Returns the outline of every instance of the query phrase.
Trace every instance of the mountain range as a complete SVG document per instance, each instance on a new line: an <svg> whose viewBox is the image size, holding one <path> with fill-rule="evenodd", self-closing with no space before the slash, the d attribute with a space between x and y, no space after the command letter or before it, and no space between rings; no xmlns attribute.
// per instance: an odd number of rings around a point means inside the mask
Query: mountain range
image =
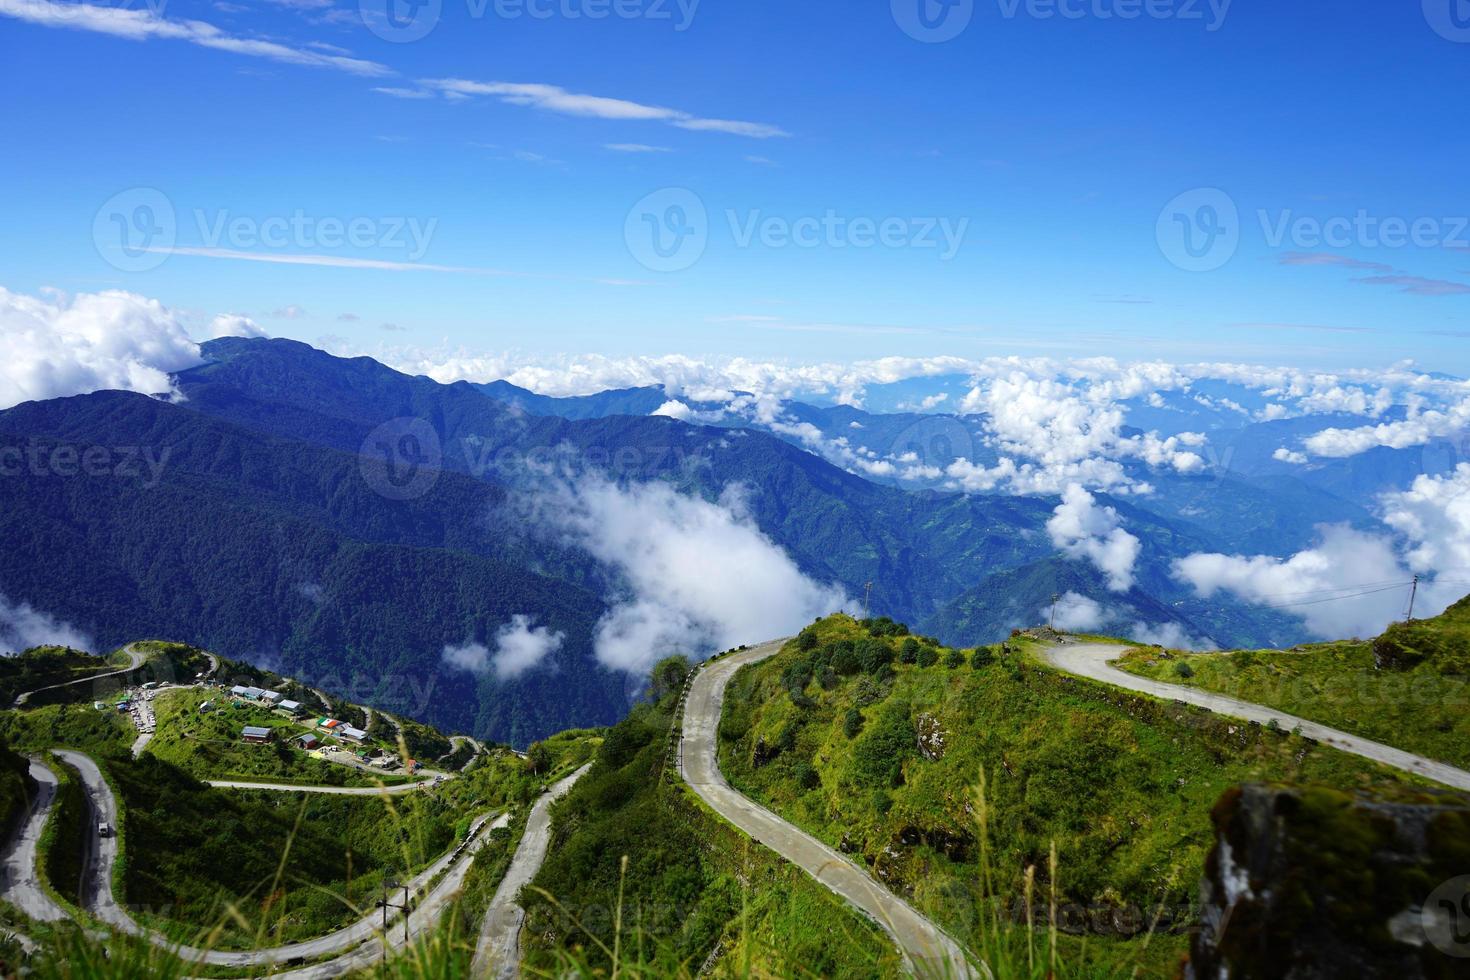
<svg viewBox="0 0 1470 980"><path fill-rule="evenodd" d="M551 398L506 384L441 383L400 373L368 358L341 359L292 340L228 338L203 344L204 365L180 373L170 398L107 391L22 405L0 413L0 449L15 459L48 461L0 482L0 594L63 621L106 649L146 635L181 640L289 673L436 725L522 745L562 728L615 722L639 694L635 675L599 652L613 620L636 636L650 618L676 619L690 654L768 638L716 606L754 570L731 567L746 546L789 563L823 600L893 616L958 646L986 643L1045 618L1055 595L1093 597L1100 620L1183 642L1237 646L1293 643L1306 636L1297 618L1218 596L1206 603L1169 573L1175 559L1200 551L1291 553L1325 520L1371 526L1376 519L1343 488L1405 477L1359 459L1303 477L1280 473L1242 449L1252 468L1191 476L1151 473L1152 496L1097 496L1142 542L1132 581L1119 589L1088 562L1061 556L1048 530L1056 499L907 487L841 468L788 433L733 420L701 421L709 405L687 402L692 418L653 416L669 399L660 388L634 388L575 398ZM782 412L822 432L885 445L963 437L983 452L978 417L868 412L848 406L785 402ZM634 563L667 518L709 530L709 548L649 570ZM629 506L622 538L604 539L607 512L579 511L588 485ZM768 631L791 629L826 611L806 603L769 618ZM87 458L88 450L117 464L92 474L55 461ZM677 493L651 502L635 495L651 484ZM158 465L121 465L127 449ZM704 503L695 513L671 512L681 499Z"/></svg>

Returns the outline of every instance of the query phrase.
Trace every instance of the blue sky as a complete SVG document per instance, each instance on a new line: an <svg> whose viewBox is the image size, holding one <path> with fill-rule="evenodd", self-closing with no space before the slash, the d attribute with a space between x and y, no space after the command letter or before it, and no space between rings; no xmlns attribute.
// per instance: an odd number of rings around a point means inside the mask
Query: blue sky
<svg viewBox="0 0 1470 980"><path fill-rule="evenodd" d="M274 334L355 347L722 356L799 360L1035 353L1376 368L1408 357L1437 370L1470 375L1470 198L1465 193L1470 15L1462 0L1215 5L1199 0L1068 0L1061 5L994 0L943 9L936 0L868 4L620 0L626 16L588 17L600 0L538 1L546 17L502 17L509 0L441 0L438 17L403 5L397 22L428 33L398 43L376 0L229 0L105 6L0 0L0 74L11 146L0 162L7 203L0 284L14 291L129 289L199 318L239 312ZM116 222L173 232L174 252L123 253ZM928 44L907 34L921 2L940 29L970 21L952 40ZM665 262L649 249L653 226L683 248ZM331 222L362 229L357 245L334 239ZM260 242L258 232L296 222L282 239ZM867 236L887 226L889 243L857 248ZM784 241L815 227L810 248Z"/></svg>

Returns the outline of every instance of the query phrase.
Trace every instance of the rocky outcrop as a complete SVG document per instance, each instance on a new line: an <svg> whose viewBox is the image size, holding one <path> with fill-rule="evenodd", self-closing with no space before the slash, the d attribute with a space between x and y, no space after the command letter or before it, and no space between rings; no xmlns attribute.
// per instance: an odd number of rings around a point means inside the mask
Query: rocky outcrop
<svg viewBox="0 0 1470 980"><path fill-rule="evenodd" d="M944 757L947 745L947 734L936 717L932 714L924 713L919 716L915 724L918 750L926 760L937 761Z"/></svg>
<svg viewBox="0 0 1470 980"><path fill-rule="evenodd" d="M1200 923L1185 976L1197 980L1336 980L1347 977L1434 980L1470 977L1470 799L1459 795L1425 793L1407 802L1368 801L1328 789L1248 786L1227 792L1212 812L1218 838L1206 867Z"/></svg>

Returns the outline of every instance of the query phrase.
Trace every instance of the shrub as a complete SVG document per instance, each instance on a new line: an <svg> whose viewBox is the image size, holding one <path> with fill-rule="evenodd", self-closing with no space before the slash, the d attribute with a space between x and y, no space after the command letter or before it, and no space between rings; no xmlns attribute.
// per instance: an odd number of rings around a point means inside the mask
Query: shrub
<svg viewBox="0 0 1470 980"><path fill-rule="evenodd" d="M909 637L903 641L900 652L900 659L903 664L914 664L917 662L921 647L918 641L914 637Z"/></svg>
<svg viewBox="0 0 1470 980"><path fill-rule="evenodd" d="M865 720L863 714L857 707L849 709L844 716L843 729L847 738L851 739L860 734L864 726Z"/></svg>
<svg viewBox="0 0 1470 980"><path fill-rule="evenodd" d="M939 656L937 650L933 647L925 646L918 652L917 662L918 666L922 668L932 667L938 662Z"/></svg>
<svg viewBox="0 0 1470 980"><path fill-rule="evenodd" d="M993 648L986 646L977 648L974 652L971 658L971 667L978 670L995 662L996 658Z"/></svg>
<svg viewBox="0 0 1470 980"><path fill-rule="evenodd" d="M1181 661L1175 666L1175 672L1180 678L1188 679L1195 676L1195 671L1187 662Z"/></svg>
<svg viewBox="0 0 1470 980"><path fill-rule="evenodd" d="M916 751L917 733L906 705L889 704L882 709L875 723L853 748L853 773L858 784L876 789L882 789L903 784L903 762Z"/></svg>
<svg viewBox="0 0 1470 980"><path fill-rule="evenodd" d="M867 673L877 673L883 667L891 664L893 652L887 643L880 640L869 638L861 641L857 644L855 652L862 670Z"/></svg>
<svg viewBox="0 0 1470 980"><path fill-rule="evenodd" d="M965 662L965 658L962 652L956 649L951 649L944 659L944 663L947 668L954 669L963 666Z"/></svg>
<svg viewBox="0 0 1470 980"><path fill-rule="evenodd" d="M794 768L794 777L799 787L806 792L818 788L821 784L820 776L816 769L807 761L800 761Z"/></svg>

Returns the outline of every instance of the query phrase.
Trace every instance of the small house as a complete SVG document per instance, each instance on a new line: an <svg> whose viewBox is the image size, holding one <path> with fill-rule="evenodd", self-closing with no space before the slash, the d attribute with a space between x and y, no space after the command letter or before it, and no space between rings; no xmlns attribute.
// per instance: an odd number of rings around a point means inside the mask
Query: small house
<svg viewBox="0 0 1470 980"><path fill-rule="evenodd" d="M316 749L320 746L321 742L320 738L316 735L311 733L305 733L297 738L297 742L301 745L303 749L310 751Z"/></svg>
<svg viewBox="0 0 1470 980"><path fill-rule="evenodd" d="M284 700L284 695L278 692L271 690L262 690L259 695L259 699L274 704L276 704Z"/></svg>
<svg viewBox="0 0 1470 980"><path fill-rule="evenodd" d="M342 739L359 745L367 739L368 735L366 731L344 724L334 732Z"/></svg>
<svg viewBox="0 0 1470 980"><path fill-rule="evenodd" d="M302 706L299 702L292 700L281 700L276 707L278 711L294 718L302 714Z"/></svg>
<svg viewBox="0 0 1470 980"><path fill-rule="evenodd" d="M273 731L269 728L252 726L248 726L243 729L242 738L245 742L255 744L262 744L271 741Z"/></svg>

